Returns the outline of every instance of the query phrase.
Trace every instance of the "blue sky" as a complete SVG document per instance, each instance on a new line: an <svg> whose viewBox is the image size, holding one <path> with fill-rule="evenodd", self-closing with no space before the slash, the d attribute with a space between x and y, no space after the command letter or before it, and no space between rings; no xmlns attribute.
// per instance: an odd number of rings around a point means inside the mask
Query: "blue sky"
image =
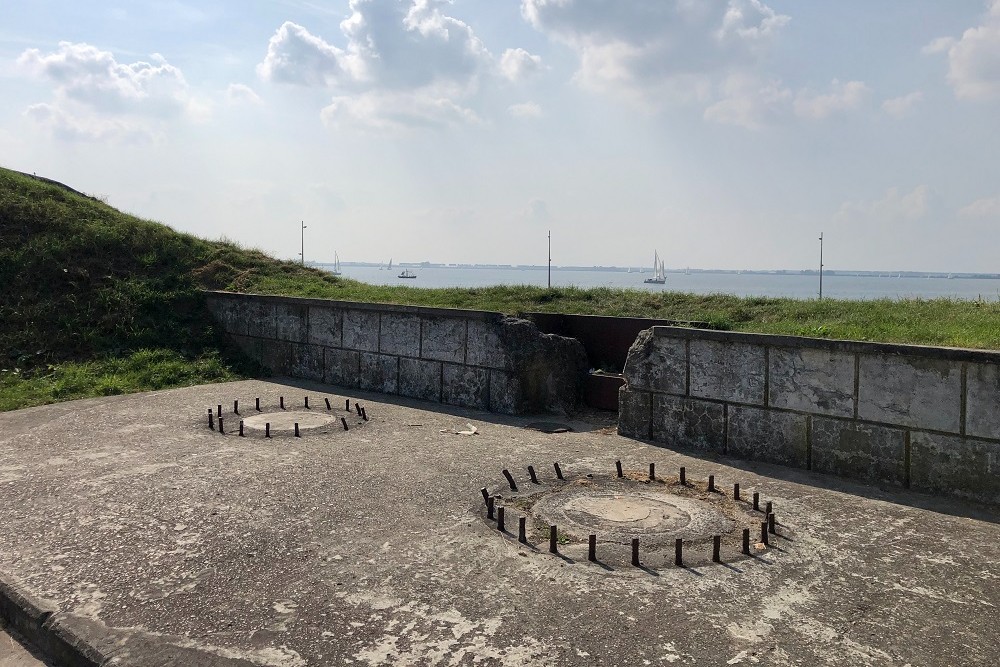
<svg viewBox="0 0 1000 667"><path fill-rule="evenodd" d="M815 266L819 231L825 232L827 268L1000 272L1000 0L795 2L774 0L370 0L238 2L71 2L63 0L6 0L0 11L0 165L58 179L129 212L210 238L225 237L290 259L299 253L299 220L307 221L306 259L406 261L544 263L546 230L552 229L555 264L644 265L657 248L669 267L808 268Z"/></svg>

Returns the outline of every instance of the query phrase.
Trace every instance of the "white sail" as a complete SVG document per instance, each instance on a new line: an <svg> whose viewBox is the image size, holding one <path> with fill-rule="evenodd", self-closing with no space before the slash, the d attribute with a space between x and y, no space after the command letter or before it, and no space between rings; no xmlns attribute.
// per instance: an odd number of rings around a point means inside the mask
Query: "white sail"
<svg viewBox="0 0 1000 667"><path fill-rule="evenodd" d="M391 257L388 264L388 270L392 270L392 267L393 261Z"/></svg>

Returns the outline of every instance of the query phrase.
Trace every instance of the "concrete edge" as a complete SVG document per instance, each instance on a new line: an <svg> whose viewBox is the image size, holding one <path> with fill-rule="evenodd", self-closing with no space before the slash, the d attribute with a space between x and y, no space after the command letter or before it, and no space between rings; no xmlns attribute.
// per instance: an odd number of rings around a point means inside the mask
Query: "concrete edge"
<svg viewBox="0 0 1000 667"><path fill-rule="evenodd" d="M93 646L83 637L79 635L64 621L68 620L52 602L36 598L4 574L0 573L0 617L9 625L14 628L50 660L66 667L100 667L110 659Z"/></svg>
<svg viewBox="0 0 1000 667"><path fill-rule="evenodd" d="M707 340L725 342L738 342L776 347L808 348L839 352L914 357L954 361L1000 364L1000 352L985 350L892 343L884 343L757 333L724 331L665 326L652 326L653 336L687 339Z"/></svg>

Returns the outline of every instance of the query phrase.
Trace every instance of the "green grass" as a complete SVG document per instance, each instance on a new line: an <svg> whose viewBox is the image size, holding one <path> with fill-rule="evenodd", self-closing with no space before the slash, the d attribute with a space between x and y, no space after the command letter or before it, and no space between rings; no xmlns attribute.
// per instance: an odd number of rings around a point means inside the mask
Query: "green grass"
<svg viewBox="0 0 1000 667"><path fill-rule="evenodd" d="M821 301L611 289L545 288L530 286L435 289L368 285L274 258L229 242L204 240L121 212L62 185L0 168L0 411L56 401L233 379L261 373L223 339L206 308L203 290L214 289L359 301L492 310L512 314L540 311L704 321L723 329L850 339L1000 349L1000 304L994 301L930 300Z"/></svg>

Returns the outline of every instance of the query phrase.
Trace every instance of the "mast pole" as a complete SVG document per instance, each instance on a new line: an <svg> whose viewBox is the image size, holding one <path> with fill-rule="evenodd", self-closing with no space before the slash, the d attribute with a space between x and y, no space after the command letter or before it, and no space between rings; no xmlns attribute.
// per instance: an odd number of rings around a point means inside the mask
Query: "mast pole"
<svg viewBox="0 0 1000 667"><path fill-rule="evenodd" d="M548 232L548 288L551 289L551 229Z"/></svg>
<svg viewBox="0 0 1000 667"><path fill-rule="evenodd" d="M822 231L819 238L820 244L820 254L819 277L819 300L822 300L823 296L822 288L823 282L823 237L824 235Z"/></svg>

